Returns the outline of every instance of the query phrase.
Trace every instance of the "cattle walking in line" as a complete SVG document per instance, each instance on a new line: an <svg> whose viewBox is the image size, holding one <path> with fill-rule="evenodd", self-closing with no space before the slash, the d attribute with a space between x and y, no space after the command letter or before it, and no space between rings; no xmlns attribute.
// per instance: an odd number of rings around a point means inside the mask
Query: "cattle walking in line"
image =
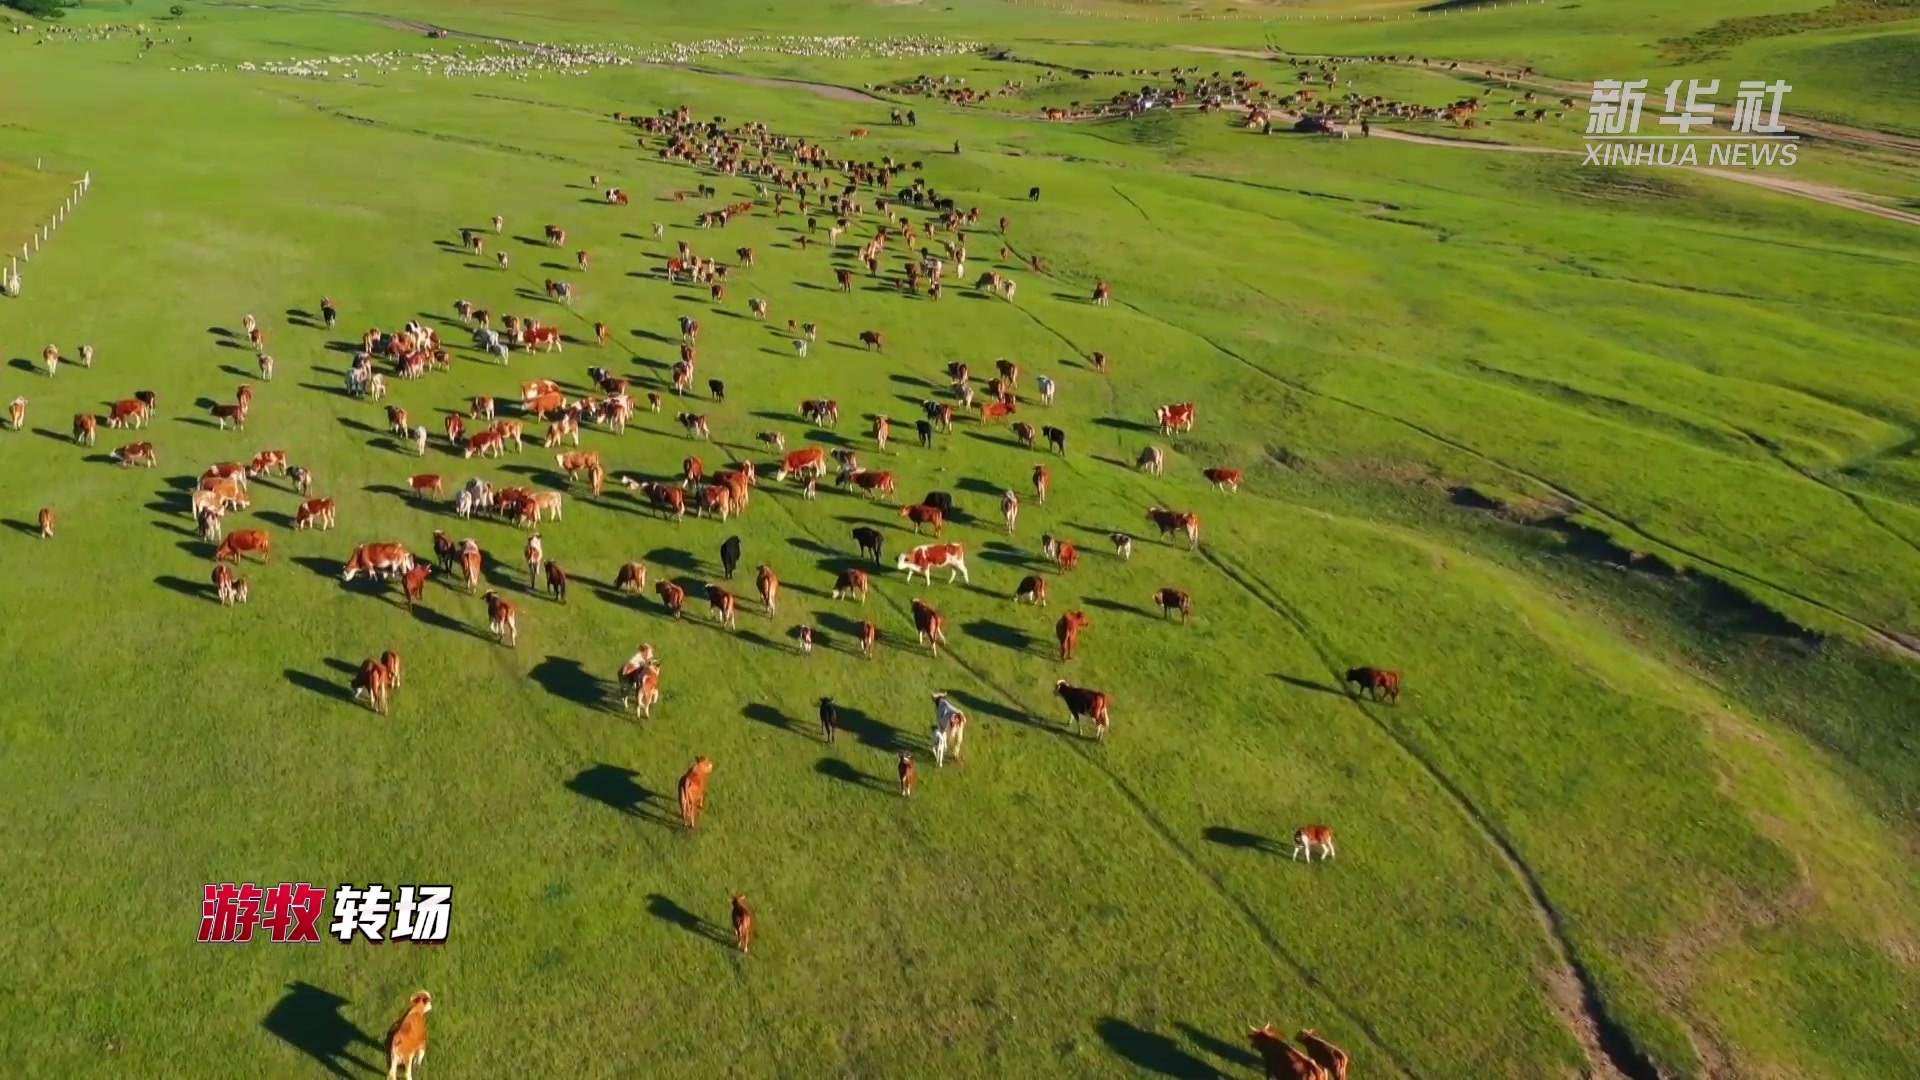
<svg viewBox="0 0 1920 1080"><path fill-rule="evenodd" d="M1322 823L1300 827L1294 834L1294 847L1291 858L1298 859L1304 854L1306 860L1310 865L1314 860L1314 852L1318 850L1322 860L1331 859L1335 855L1333 830Z"/></svg>
<svg viewBox="0 0 1920 1080"><path fill-rule="evenodd" d="M912 753L903 751L899 755L897 764L900 792L903 797L912 797L917 785L917 776Z"/></svg>
<svg viewBox="0 0 1920 1080"><path fill-rule="evenodd" d="M428 1038L426 1014L432 1007L431 995L423 989L413 995L406 1011L389 1032L387 1038L389 1065L388 1080L396 1080L404 1063L406 1080L414 1080L414 1068L424 1060Z"/></svg>
<svg viewBox="0 0 1920 1080"><path fill-rule="evenodd" d="M697 828L699 818L704 809L709 778L714 768L713 762L707 757L698 757L690 768L680 779L678 786L678 804L683 826L689 830Z"/></svg>
<svg viewBox="0 0 1920 1080"><path fill-rule="evenodd" d="M743 894L736 894L731 899L731 917L736 946L744 954L750 952L753 930L753 914L747 904L747 897Z"/></svg>
<svg viewBox="0 0 1920 1080"><path fill-rule="evenodd" d="M1360 693L1368 694L1371 700L1378 701L1383 699L1396 704L1400 693L1401 676L1398 671L1368 667L1360 667L1346 670L1343 683L1347 685L1357 685Z"/></svg>

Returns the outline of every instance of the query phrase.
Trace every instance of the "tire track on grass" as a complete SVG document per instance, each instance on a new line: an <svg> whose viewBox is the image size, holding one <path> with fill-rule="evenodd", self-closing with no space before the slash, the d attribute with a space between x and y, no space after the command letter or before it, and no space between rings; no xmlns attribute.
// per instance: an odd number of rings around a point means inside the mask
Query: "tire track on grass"
<svg viewBox="0 0 1920 1080"><path fill-rule="evenodd" d="M1234 911L1262 944L1272 960L1328 1003L1346 1024L1359 1031L1405 1076L1419 1075L1399 1051L1366 1019L1346 1006L1302 961L1295 957L1249 903L1234 892L1221 876L1202 862L1143 797L1096 755L1101 752L1082 743L1068 745L1068 752L1102 778L1194 876L1206 885L1216 898ZM1043 715L950 645L945 654L980 686L990 691L1006 708L1038 718ZM780 500L771 500L798 530L831 550L831 540L810 528ZM910 622L909 609L884 593L875 591L879 601ZM1032 726L1051 735L1060 731L1036 719ZM744 449L736 444L722 443L727 449L738 452Z"/></svg>
<svg viewBox="0 0 1920 1080"><path fill-rule="evenodd" d="M1564 919L1535 873L1512 842L1432 758L1392 726L1374 716L1362 702L1342 694L1347 706L1369 721L1425 772L1429 779L1446 794L1484 842L1498 854L1498 862L1524 887L1534 914L1563 973L1579 988L1578 1015L1563 1017L1595 1067L1632 1080L1661 1080L1662 1074L1621 1023L1612 1017L1589 970L1579 959L1567 934ZM1331 678L1342 679L1345 672L1330 643L1296 607L1257 583L1253 577L1225 557L1202 546L1197 553L1231 581L1294 628L1297 634L1313 649ZM1565 1005L1557 988L1549 988L1549 1000Z"/></svg>
<svg viewBox="0 0 1920 1080"><path fill-rule="evenodd" d="M1662 1080L1659 1070L1608 1011L1589 970L1579 960L1568 937L1563 919L1537 876L1512 842L1430 756L1367 710L1361 703L1348 697L1347 704L1372 723L1428 776L1496 855L1496 862L1523 887L1531 910L1560 969L1561 986L1548 985L1548 995L1587 1056L1589 1062L1607 1074L1637 1080ZM1304 614L1225 557L1204 544L1195 551L1230 581L1287 623L1311 647L1331 678L1340 679L1345 671L1331 642L1318 631ZM1023 314L1073 348L1078 348L1068 337L1022 307ZM1262 370L1199 334L1219 351L1266 375ZM1137 313L1177 329L1184 329L1128 304ZM1577 987L1578 997L1560 991ZM1142 487L1129 473L1131 486ZM1122 794L1133 796L1123 785Z"/></svg>

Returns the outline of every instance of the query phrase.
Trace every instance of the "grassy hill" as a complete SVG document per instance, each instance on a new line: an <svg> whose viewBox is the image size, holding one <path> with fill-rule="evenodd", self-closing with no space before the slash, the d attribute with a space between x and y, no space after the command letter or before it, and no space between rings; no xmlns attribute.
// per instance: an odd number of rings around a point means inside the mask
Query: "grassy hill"
<svg viewBox="0 0 1920 1080"><path fill-rule="evenodd" d="M1070 16L1029 5L443 5L419 0L369 13L330 5L78 8L55 39L0 33L7 99L0 240L91 169L95 188L0 312L0 399L29 398L26 430L0 432L9 705L0 714L0 850L25 869L0 901L0 960L25 992L0 1029L20 1075L369 1075L385 1062L377 1041L415 988L435 993L429 1076L523 1075L558 1064L589 1076L1257 1076L1244 1024L1314 1027L1354 1054L1356 1076L1916 1076L1920 641L1912 226L1691 172L1588 170L1575 158L1368 139L1259 138L1218 113L1047 125L1031 115L1084 89L984 55L886 55L877 41L925 35L1006 45L1021 59L1128 70L1200 63L1288 77L1283 63L1181 50L1278 42L1301 52L1413 50L1591 79L1732 13L1539 5L1372 24ZM544 542L575 579L566 606L526 590L518 531L402 495L415 472L562 489L549 451L465 461L438 436L441 415L541 376L585 394L589 364L664 390L680 314L701 320L699 376L728 390L584 439L617 473L650 480L766 454L755 436L854 449L915 496L952 492L972 583L909 584L888 564L865 607L826 595L862 523L886 532L888 558L916 541L893 506L763 480L743 519L664 521L616 485L597 501L575 486ZM763 206L721 231L696 228L696 211L757 196L752 182L667 163L613 117L684 105L875 159L890 154L980 217L967 268L1016 278L1013 302L953 284L937 303L870 278L834 291L854 252ZM202 884L225 880L455 885L451 942L442 947L194 943ZM272 480L226 526L272 533L247 607L220 607L185 502L202 468L282 447L340 504L337 532L291 531L296 496ZM1065 457L1021 449L1004 428L964 419L928 449L866 436L875 413L905 428L957 358L982 373L1002 356L1061 385L1051 409L1025 398L1017 418L1068 429ZM516 649L491 641L480 601L436 579L420 609L336 573L353 544L391 539L426 551L433 529L478 538L522 618ZM386 436L381 408L341 389L361 329L439 326L454 366L391 393L435 439L424 460ZM788 585L777 618L744 597L738 632L610 590L627 560L698 591L730 534ZM680 62L453 76L366 54L525 55L478 39L425 40L419 23L531 41L687 47ZM124 471L66 437L71 417L152 388L160 468ZM560 324L568 348L496 364L468 347L454 301ZM924 73L1027 86L981 110L847 92ZM755 247L721 304L658 273L676 241L721 258ZM641 641L664 657L663 704L645 723L617 713L613 672ZM1897 131L1898 84L1808 92L1810 109ZM391 718L349 700L351 667L391 646L408 664ZM932 767L927 693L948 689L973 717L963 763ZM1744 43L1836 70L1893 30ZM1104 745L1065 729L1058 678L1112 694L1115 726ZM708 818L689 836L673 821L673 783L696 754L716 760ZM1911 163L1813 148L1823 181L1902 184ZM1348 698L1340 676L1363 663L1405 672L1398 706ZM1362 75L1411 98L1472 84L1428 70L1376 68ZM263 321L279 375L267 384L229 334L249 312ZM1296 827L1333 825L1341 854L1313 867L1288 860ZM945 613L951 648L927 656L906 613L917 596ZM1150 506L1199 511L1200 550L1156 537ZM759 915L753 955L730 950L727 897L744 891ZM1077 607L1093 620L1074 661L1053 658L1052 619ZM1194 593L1194 626L1160 619L1148 597L1169 584ZM204 420L245 383L256 397L243 435ZM36 370L45 343L98 348L92 369ZM1082 567L1059 574L1039 556L1043 532L1081 545ZM1153 407L1195 401L1195 431L1160 437ZM1574 120L1488 138L1571 146ZM456 241L498 213L508 225L475 260ZM1049 609L1011 604L1026 573L1050 575ZM832 746L812 722L824 694L850 717ZM795 405L838 398L841 427L810 428ZM240 67L330 57L325 79ZM894 793L899 751L921 758L918 796ZM708 414L715 445L685 440L672 413ZM786 320L822 324L810 358L794 356ZM1130 467L1149 442L1170 449L1164 478ZM1245 469L1237 495L1209 489L1202 468ZM1027 503L1011 537L996 514L1006 488ZM882 628L876 660L852 649L862 618ZM578 286L571 310L541 297L545 277ZM324 294L343 309L334 335L312 319ZM99 27L144 18L157 45ZM1054 474L1046 506L1027 487L1036 462ZM27 524L43 505L60 514L52 541ZM779 36L845 32L861 41L824 46ZM1139 537L1131 561L1111 555L1112 530ZM609 207L588 176L634 195Z"/></svg>

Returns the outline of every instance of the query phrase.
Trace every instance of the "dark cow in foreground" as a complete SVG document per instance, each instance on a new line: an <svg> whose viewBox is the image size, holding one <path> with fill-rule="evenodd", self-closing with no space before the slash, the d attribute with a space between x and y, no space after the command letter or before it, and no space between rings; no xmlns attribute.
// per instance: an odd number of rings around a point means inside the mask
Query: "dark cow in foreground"
<svg viewBox="0 0 1920 1080"><path fill-rule="evenodd" d="M678 803L683 826L688 829L696 828L705 804L708 781L714 766L712 761L705 757L698 757L691 767L681 778L678 785Z"/></svg>
<svg viewBox="0 0 1920 1080"><path fill-rule="evenodd" d="M1368 694L1372 700L1378 701L1383 698L1396 704L1400 691L1401 677L1399 671L1369 667L1358 667L1346 670L1343 683L1358 686L1359 692Z"/></svg>
<svg viewBox="0 0 1920 1080"><path fill-rule="evenodd" d="M855 527L852 533L862 555L869 557L877 564L882 562L883 535L877 530L867 526Z"/></svg>
<svg viewBox="0 0 1920 1080"><path fill-rule="evenodd" d="M665 580L656 583L655 590L664 608L675 619L681 618L685 602L685 590L675 583Z"/></svg>
<svg viewBox="0 0 1920 1080"><path fill-rule="evenodd" d="M821 697L819 701L818 715L823 736L828 743L832 744L836 741L837 731L839 727L839 713L835 703L831 697Z"/></svg>
<svg viewBox="0 0 1920 1080"><path fill-rule="evenodd" d="M1251 1044L1261 1057L1266 1075L1270 1080L1325 1080L1326 1073L1308 1057L1285 1040L1284 1036L1274 1030L1270 1023L1261 1028L1250 1028L1248 1036Z"/></svg>
<svg viewBox="0 0 1920 1080"><path fill-rule="evenodd" d="M1071 721L1077 733L1082 718L1089 718L1093 721L1096 738L1104 738L1110 723L1108 697L1104 692L1073 686L1063 679L1056 682L1056 693L1069 709Z"/></svg>
<svg viewBox="0 0 1920 1080"><path fill-rule="evenodd" d="M932 656L939 656L939 645L945 643L944 626L944 617L930 605L918 598L914 598L910 602L912 617L921 642L929 645Z"/></svg>
<svg viewBox="0 0 1920 1080"><path fill-rule="evenodd" d="M1165 587L1156 591L1153 595L1153 602L1163 610L1163 616L1169 616L1178 613L1183 624L1189 623L1192 615L1192 600L1190 594L1177 588Z"/></svg>
<svg viewBox="0 0 1920 1080"><path fill-rule="evenodd" d="M737 536L729 536L722 544L720 548L720 559L725 579L732 579L741 558L741 539Z"/></svg>

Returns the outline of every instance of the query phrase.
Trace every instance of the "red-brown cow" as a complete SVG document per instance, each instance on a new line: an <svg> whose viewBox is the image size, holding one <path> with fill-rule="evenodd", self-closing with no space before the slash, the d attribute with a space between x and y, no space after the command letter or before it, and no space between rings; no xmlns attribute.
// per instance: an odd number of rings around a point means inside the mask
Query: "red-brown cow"
<svg viewBox="0 0 1920 1080"><path fill-rule="evenodd" d="M706 594L710 607L710 612L721 623L731 629L736 629L735 619L737 603L736 597L729 591L715 584L709 583L706 587Z"/></svg>
<svg viewBox="0 0 1920 1080"><path fill-rule="evenodd" d="M270 537L264 530L237 530L224 538L217 549L214 557L216 561L238 562L243 554L257 553L263 563L270 562Z"/></svg>
<svg viewBox="0 0 1920 1080"><path fill-rule="evenodd" d="M613 585L614 590L635 593L643 593L647 583L647 568L639 562L629 562L621 567L617 573Z"/></svg>
<svg viewBox="0 0 1920 1080"><path fill-rule="evenodd" d="M845 474L846 481L861 489L869 499L882 495L892 497L895 493L895 475L887 471L861 470L850 474Z"/></svg>
<svg viewBox="0 0 1920 1080"><path fill-rule="evenodd" d="M1190 595L1183 590L1171 587L1164 587L1153 593L1153 602L1163 609L1163 616L1178 614L1183 624L1189 623L1192 615L1192 600Z"/></svg>
<svg viewBox="0 0 1920 1080"><path fill-rule="evenodd" d="M666 611L675 619L680 618L684 609L685 597L685 590L676 584L664 580L656 583L655 590Z"/></svg>
<svg viewBox="0 0 1920 1080"><path fill-rule="evenodd" d="M1033 467L1032 476L1032 483L1037 501L1041 505L1045 505L1050 483L1050 473L1048 467L1043 464L1037 464Z"/></svg>
<svg viewBox="0 0 1920 1080"><path fill-rule="evenodd" d="M409 485L415 496L425 496L430 495L436 498L443 497L443 478L436 474L417 474L409 478Z"/></svg>
<svg viewBox="0 0 1920 1080"><path fill-rule="evenodd" d="M1249 1028L1249 1041L1262 1058L1263 1066L1269 1080L1325 1080L1325 1073L1309 1058L1285 1040L1284 1036L1274 1030L1270 1023L1263 1028Z"/></svg>
<svg viewBox="0 0 1920 1080"><path fill-rule="evenodd" d="M1059 659L1063 661L1071 659L1077 650L1080 631L1090 626L1090 621L1081 611L1068 611L1057 621L1055 629L1056 637L1059 648Z"/></svg>
<svg viewBox="0 0 1920 1080"><path fill-rule="evenodd" d="M776 481L783 481L791 477L804 475L816 477L825 471L827 459L826 449L819 447L812 447L787 454L775 476Z"/></svg>
<svg viewBox="0 0 1920 1080"><path fill-rule="evenodd" d="M425 584L435 568L430 564L422 563L401 575L404 603L409 610L423 598Z"/></svg>
<svg viewBox="0 0 1920 1080"><path fill-rule="evenodd" d="M1203 476L1217 489L1236 493L1244 475L1241 470L1219 467L1214 467L1203 470Z"/></svg>
<svg viewBox="0 0 1920 1080"><path fill-rule="evenodd" d="M869 659L873 658L877 649L878 628L872 621L862 621L859 630L859 641L862 654Z"/></svg>
<svg viewBox="0 0 1920 1080"><path fill-rule="evenodd" d="M881 332L872 330L861 331L859 339L868 350L875 351L884 351L884 339Z"/></svg>
<svg viewBox="0 0 1920 1080"><path fill-rule="evenodd" d="M90 413L81 413L75 415L73 423L73 439L75 443L91 447L95 445L97 425L97 419L95 415Z"/></svg>
<svg viewBox="0 0 1920 1080"><path fill-rule="evenodd" d="M1344 1050L1322 1038L1313 1029L1303 1029L1297 1033L1297 1038L1313 1061L1330 1074L1333 1080L1347 1080L1350 1057Z"/></svg>
<svg viewBox="0 0 1920 1080"><path fill-rule="evenodd" d="M110 456L113 461L122 466L140 465L151 468L157 464L157 456L151 443L139 442L117 448Z"/></svg>
<svg viewBox="0 0 1920 1080"><path fill-rule="evenodd" d="M684 828L694 829L704 808L709 777L713 769L713 762L705 757L698 757L690 769L681 777L678 787L678 803Z"/></svg>
<svg viewBox="0 0 1920 1080"><path fill-rule="evenodd" d="M334 500L327 498L304 500L297 508L293 527L297 530L312 528L329 530L335 527L336 508Z"/></svg>
<svg viewBox="0 0 1920 1080"><path fill-rule="evenodd" d="M1190 512L1174 511L1159 507L1152 507L1147 513L1148 518L1157 526L1163 539L1172 534L1183 533L1188 537L1190 549L1197 549L1200 541L1200 521L1197 514Z"/></svg>
<svg viewBox="0 0 1920 1080"><path fill-rule="evenodd" d="M517 643L517 607L494 591L489 590L483 597L487 607L490 630L501 643L510 647Z"/></svg>
<svg viewBox="0 0 1920 1080"><path fill-rule="evenodd" d="M1399 671L1369 667L1359 667L1346 671L1343 684L1358 685L1360 692L1368 694L1372 699L1377 701L1383 698L1396 704L1400 691L1401 677Z"/></svg>
<svg viewBox="0 0 1920 1080"><path fill-rule="evenodd" d="M918 598L914 598L911 602L912 617L921 642L929 645L932 655L938 656L939 645L945 643L944 628L944 618L938 611Z"/></svg>
<svg viewBox="0 0 1920 1080"><path fill-rule="evenodd" d="M1048 606L1048 591L1046 579L1039 575L1028 575L1021 580L1016 589L1014 599L1016 603L1023 601L1038 606Z"/></svg>
<svg viewBox="0 0 1920 1080"><path fill-rule="evenodd" d="M915 504L901 508L899 516L909 519L913 523L915 534L920 533L923 525L931 525L935 536L942 535L944 527L944 515L939 508L922 504Z"/></svg>
<svg viewBox="0 0 1920 1080"><path fill-rule="evenodd" d="M758 567L756 575L756 587L762 600L765 612L770 618L777 613L778 596L780 588L780 581L770 565L763 564Z"/></svg>
<svg viewBox="0 0 1920 1080"><path fill-rule="evenodd" d="M355 700L366 699L370 707L382 715L387 715L391 688L391 675L376 659L369 658L361 664L352 682L352 695Z"/></svg>
<svg viewBox="0 0 1920 1080"><path fill-rule="evenodd" d="M362 573L372 576L389 577L403 573L414 566L415 560L405 547L399 543L385 542L364 544L355 549L342 569L342 580L349 582Z"/></svg>

